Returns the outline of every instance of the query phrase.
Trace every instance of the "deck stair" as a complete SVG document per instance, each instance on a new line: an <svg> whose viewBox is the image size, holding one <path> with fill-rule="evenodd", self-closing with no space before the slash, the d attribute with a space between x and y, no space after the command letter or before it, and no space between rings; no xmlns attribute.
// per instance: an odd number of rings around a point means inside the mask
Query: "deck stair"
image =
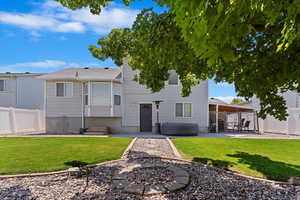
<svg viewBox="0 0 300 200"><path fill-rule="evenodd" d="M100 127L92 127L88 128L86 132L85 133L85 134L92 135L107 135L111 133L110 127L104 126Z"/></svg>

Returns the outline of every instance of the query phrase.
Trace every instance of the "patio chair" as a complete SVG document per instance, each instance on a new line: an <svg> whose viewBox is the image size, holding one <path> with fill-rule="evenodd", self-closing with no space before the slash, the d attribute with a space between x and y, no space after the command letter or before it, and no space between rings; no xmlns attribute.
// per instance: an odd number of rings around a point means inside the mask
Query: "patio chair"
<svg viewBox="0 0 300 200"><path fill-rule="evenodd" d="M246 121L242 129L244 130L248 129L246 130L249 131L250 121Z"/></svg>
<svg viewBox="0 0 300 200"><path fill-rule="evenodd" d="M240 123L235 124L233 128L233 133L235 130L236 127L237 129L237 131L242 130L244 126L244 124L245 118L242 118Z"/></svg>

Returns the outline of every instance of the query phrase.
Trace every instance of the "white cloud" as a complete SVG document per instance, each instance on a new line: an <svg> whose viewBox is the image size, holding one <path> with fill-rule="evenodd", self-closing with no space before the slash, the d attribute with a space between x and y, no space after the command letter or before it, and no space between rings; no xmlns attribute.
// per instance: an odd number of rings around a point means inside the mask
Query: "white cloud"
<svg viewBox="0 0 300 200"><path fill-rule="evenodd" d="M54 18L49 17L30 14L20 14L16 13L0 12L0 23L13 25L26 29L33 31L33 30L37 31L38 30L46 30L54 32L84 32L85 28L81 23L77 22L67 22L59 21Z"/></svg>
<svg viewBox="0 0 300 200"><path fill-rule="evenodd" d="M237 97L233 96L216 96L218 97L213 97L213 98L222 100L223 101L227 103L231 103L232 99Z"/></svg>
<svg viewBox="0 0 300 200"><path fill-rule="evenodd" d="M55 68L66 65L67 63L63 61L53 60L44 60L46 61L30 62L18 63L4 66L0 67L1 68L9 68L13 69L14 68L25 67L42 68Z"/></svg>
<svg viewBox="0 0 300 200"><path fill-rule="evenodd" d="M67 23L63 23L56 26L53 30L56 32L78 32L78 33L86 31L85 30L85 28L81 23L77 22L69 22Z"/></svg>
<svg viewBox="0 0 300 200"><path fill-rule="evenodd" d="M56 70L63 68L75 68L88 66L95 67L103 67L102 64L96 63L78 63L68 62L57 60L43 60L45 61L28 62L12 64L8 65L0 66L0 72L17 72L32 71L33 68L38 71L47 69L47 70L51 69Z"/></svg>
<svg viewBox="0 0 300 200"><path fill-rule="evenodd" d="M121 28L130 27L135 19L139 11L126 8L117 7L117 4L113 4L108 8L102 8L100 15L95 15L91 14L87 8L85 8L73 11L64 7L58 3L53 0L48 0L40 4L36 4L37 7L36 10L31 13L22 13L0 12L0 23L12 25L33 31L40 31L63 32L82 33L88 30L98 33L103 34L107 34L111 29L116 28Z"/></svg>
<svg viewBox="0 0 300 200"><path fill-rule="evenodd" d="M53 19L42 16L38 16L30 14L17 14L6 12L0 12L0 22L2 23L14 25L19 26L23 28L34 29L39 29L44 28L51 27L55 25L55 20Z"/></svg>
<svg viewBox="0 0 300 200"><path fill-rule="evenodd" d="M34 38L38 38L41 37L41 34L36 31L32 31L31 33L30 31L30 35L34 37Z"/></svg>

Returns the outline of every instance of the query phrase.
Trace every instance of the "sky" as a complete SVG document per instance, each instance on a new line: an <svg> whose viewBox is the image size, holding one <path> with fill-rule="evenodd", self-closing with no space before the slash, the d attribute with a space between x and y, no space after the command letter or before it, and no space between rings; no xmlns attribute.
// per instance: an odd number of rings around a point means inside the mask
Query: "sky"
<svg viewBox="0 0 300 200"><path fill-rule="evenodd" d="M51 72L70 67L115 67L113 61L109 59L103 62L93 57L88 50L88 46L92 44L96 44L99 38L105 36L114 28L126 28L131 26L136 16L142 9L153 7L155 11L160 12L166 9L160 7L150 0L138 1L131 3L129 7L122 5L121 0L115 0L109 7L102 9L101 15L94 15L90 14L89 10L84 8L79 10L72 11L62 6L53 0L27 0L23 1L17 0L11 0L9 1L2 1L0 9L0 42L1 46L0 55L0 72L35 72L44 73ZM209 83L209 97L217 97L228 102L237 95L232 84L225 83L217 84L210 80Z"/></svg>

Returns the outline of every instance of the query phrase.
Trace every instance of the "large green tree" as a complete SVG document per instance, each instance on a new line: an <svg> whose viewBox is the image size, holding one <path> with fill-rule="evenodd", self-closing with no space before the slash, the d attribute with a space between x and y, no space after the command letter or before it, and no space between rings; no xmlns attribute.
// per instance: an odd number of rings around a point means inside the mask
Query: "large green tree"
<svg viewBox="0 0 300 200"><path fill-rule="evenodd" d="M247 98L255 96L261 100L261 108L260 117L270 114L281 120L287 117L285 100L278 94L289 90L300 91L300 0L154 0L160 5L168 6L168 10L161 14L155 13L151 10L144 10L138 16L132 28L114 30L106 37L99 39L98 46L91 46L90 50L94 56L102 60L111 57L117 65L122 65L122 58L130 56L130 66L141 71L140 75L136 79L141 83L146 85L154 91L158 91L164 87L164 81L168 79L168 71L174 69L179 74L183 87L182 92L184 96L188 95L191 89L199 80L214 78L217 82L226 81L234 84L238 95ZM101 6L109 6L110 0L57 0L65 6L74 9L89 7L92 13L97 14L101 13ZM134 0L122 0L127 5Z"/></svg>

